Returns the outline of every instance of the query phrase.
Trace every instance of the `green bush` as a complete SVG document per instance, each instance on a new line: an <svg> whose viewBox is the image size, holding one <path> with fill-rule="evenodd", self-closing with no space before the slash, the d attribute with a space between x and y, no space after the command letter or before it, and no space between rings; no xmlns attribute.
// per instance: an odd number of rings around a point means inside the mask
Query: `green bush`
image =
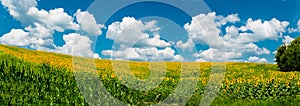
<svg viewBox="0 0 300 106"><path fill-rule="evenodd" d="M285 44L280 46L277 51L275 58L279 69L282 71L300 71L300 41L300 37L298 37L288 45Z"/></svg>

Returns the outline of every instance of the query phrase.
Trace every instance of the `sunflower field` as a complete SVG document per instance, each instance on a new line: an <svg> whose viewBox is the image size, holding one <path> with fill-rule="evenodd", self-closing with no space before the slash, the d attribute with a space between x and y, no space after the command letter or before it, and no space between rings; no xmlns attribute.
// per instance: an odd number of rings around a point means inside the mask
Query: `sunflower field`
<svg viewBox="0 0 300 106"><path fill-rule="evenodd" d="M222 78L222 82L218 90L205 95L217 95L210 105L216 106L249 105L261 105L265 106L274 105L280 106L285 105L300 105L300 72L280 72L274 64L243 63L233 62L226 63L226 69L224 75L215 74L211 73L212 63L208 62L195 63L173 62L136 62L132 61L128 62L85 58L53 53L23 49L11 46L0 45L0 104L3 105L101 105L123 104L128 105L176 105L199 105L206 91L210 78ZM130 80L138 80L152 85L146 90L139 90L147 85L136 82L126 84L126 82L133 82ZM186 75L181 75L184 70ZM132 86L136 87L134 90Z"/></svg>

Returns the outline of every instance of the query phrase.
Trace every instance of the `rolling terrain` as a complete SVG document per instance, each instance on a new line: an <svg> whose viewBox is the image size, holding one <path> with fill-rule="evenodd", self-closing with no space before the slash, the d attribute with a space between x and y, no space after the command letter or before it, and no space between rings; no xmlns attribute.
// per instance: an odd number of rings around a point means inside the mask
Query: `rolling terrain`
<svg viewBox="0 0 300 106"><path fill-rule="evenodd" d="M129 61L131 62L94 59L91 59L47 52L24 49L12 46L0 45L0 104L7 105L28 105L32 104L45 105L56 105L60 104L81 105L110 105L106 103L116 102L115 99L104 99L108 94L126 104L137 105L151 105L163 101L162 105L170 104L181 105L180 103L186 100L186 105L198 105L205 92L210 77L217 78L223 75L211 74L212 63L208 62L199 63L163 62L139 62ZM219 95L212 101L211 105L215 106L250 105L276 105L280 106L285 105L300 105L300 72L280 72L274 64L245 63L241 62L228 62L226 65L226 70L222 81L222 85L217 92L211 92L207 95ZM130 87L123 85L123 82L129 79L132 74L142 81L153 82L157 80L163 81L149 90L142 91L134 89L130 89ZM147 80L152 74L161 73L163 68L166 72L165 76L160 76ZM129 71L117 65L128 64ZM187 92L183 89L193 89L193 92ZM144 86L137 83L132 84L136 86ZM179 75L184 71L186 76ZM118 74L113 71L119 69ZM197 81L196 85L190 82ZM171 100L165 101L170 96ZM155 67L153 70L149 66ZM184 86L179 85L183 82ZM179 88L184 90L175 90ZM99 87L102 83L103 87ZM190 95L186 94L193 93Z"/></svg>

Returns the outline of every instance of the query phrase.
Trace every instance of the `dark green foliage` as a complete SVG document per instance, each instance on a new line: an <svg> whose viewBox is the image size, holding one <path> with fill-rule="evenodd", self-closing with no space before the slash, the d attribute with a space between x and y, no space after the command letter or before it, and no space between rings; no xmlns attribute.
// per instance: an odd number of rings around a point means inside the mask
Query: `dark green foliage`
<svg viewBox="0 0 300 106"><path fill-rule="evenodd" d="M300 71L300 37L292 41L290 45L283 45L278 48L275 58L279 69L282 71Z"/></svg>
<svg viewBox="0 0 300 106"><path fill-rule="evenodd" d="M103 80L102 81L108 92L110 92L111 95L121 101L127 104L136 105L143 105L146 103L151 104L155 104L161 101L162 101L168 97L173 93L176 87L178 82L179 82L179 78L175 78L177 76L173 76L168 74L165 76L170 77L171 77L175 79L175 81L174 82L170 81L163 81L158 85L156 86L160 86L158 88L154 88L150 90L144 91L135 90L127 87L127 86L121 83L118 79L114 78ZM180 95L181 97L185 95Z"/></svg>
<svg viewBox="0 0 300 106"><path fill-rule="evenodd" d="M63 69L58 70L46 64L42 64L38 65L37 64L29 63L6 54L0 52L0 104L5 105L56 105L60 104L81 105L87 105L84 99L81 95L77 87L73 74Z"/></svg>

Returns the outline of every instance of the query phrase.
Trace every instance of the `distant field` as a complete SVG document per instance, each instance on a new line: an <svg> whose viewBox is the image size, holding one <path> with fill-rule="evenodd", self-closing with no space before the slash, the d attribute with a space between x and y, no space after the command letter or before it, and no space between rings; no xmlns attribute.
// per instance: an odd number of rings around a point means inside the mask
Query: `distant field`
<svg viewBox="0 0 300 106"><path fill-rule="evenodd" d="M127 104L136 105L149 105L154 104L163 100L170 96L175 99L165 104L171 104L175 105L182 102L188 96L185 91L180 92L176 95L171 95L174 91L178 83L183 82L187 84L181 88L187 89L193 86L188 83L193 80L198 81L195 91L187 103L187 105L198 105L202 98L210 76L211 68L212 63L191 63L169 62L165 62L166 73L165 77L158 77L152 81L159 80L163 80L159 85L152 89L147 91L140 91L129 88L121 83L128 76L133 74L141 80L147 79L151 73L160 73L160 70L149 71L149 64L154 65L158 69L162 66L160 62L155 63L143 62L129 62L130 71L126 70L121 71L122 77L115 74L113 64L123 61L117 61L94 59L87 59L76 57L75 58L84 62L95 62L95 68L98 74L94 73L86 67L81 65L85 63L78 63L79 65L73 66L72 56L31 50L23 49L10 46L0 45L0 104L9 105L28 105L33 104L48 105L67 104L88 105L88 102L94 105L107 105L106 102L114 102L112 101L101 101L102 96L101 88L96 88L100 77L106 90L115 98ZM221 88L218 92L211 92L219 95L214 100L211 105L215 106L250 105L262 105L271 106L275 105L279 106L286 105L300 105L300 72L278 72L275 64L239 63L231 62L226 64L226 70L224 78ZM191 76L196 75L196 77L184 76L180 76L182 64L193 67L187 71ZM73 69L83 70L81 71L74 71ZM86 92L83 95L80 91ZM196 69L194 66L200 66ZM217 76L221 75L213 74ZM74 75L77 75L75 79Z"/></svg>

